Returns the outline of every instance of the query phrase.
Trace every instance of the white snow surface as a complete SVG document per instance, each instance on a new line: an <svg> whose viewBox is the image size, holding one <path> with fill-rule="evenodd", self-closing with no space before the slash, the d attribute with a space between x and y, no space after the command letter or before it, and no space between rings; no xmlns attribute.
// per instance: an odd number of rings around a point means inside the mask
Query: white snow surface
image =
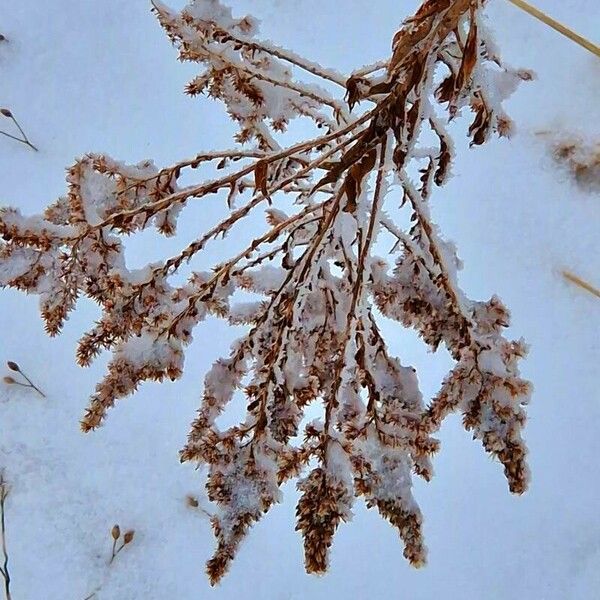
<svg viewBox="0 0 600 600"><path fill-rule="evenodd" d="M283 500L250 533L225 580L212 591L204 575L204 563L213 551L213 536L206 515L185 505L187 493L203 499L201 474L177 459L199 401L204 375L216 357L227 356L236 329L211 318L199 326L179 383L145 384L133 398L118 402L103 427L93 434L80 434L78 421L107 361L105 355L85 371L74 364L75 341L98 315L96 307L82 302L58 339L47 338L34 299L10 290L0 291L0 364L13 359L48 394L45 399L26 389L0 384L0 465L12 487L6 508L7 539L14 600L81 600L98 588L95 600L173 600L254 598L268 600L405 598L586 600L597 596L600 585L600 469L600 395L597 388L600 359L600 301L559 276L564 267L599 285L600 273L600 197L576 185L550 158L544 131L600 139L600 60L502 0L490 0L489 17L499 50L508 63L536 71L537 80L521 85L505 104L518 132L509 140L491 140L485 147L469 150L463 120L454 128L457 157L450 183L432 199L432 214L445 238L455 241L464 268L457 277L468 297L486 299L496 292L512 311L511 337L526 339L531 348L522 373L536 385L525 434L530 451L531 489L522 498L509 495L502 471L463 430L457 417L447 421L441 432L442 449L434 461L436 473L431 484L417 482L413 491L422 511L430 564L417 572L403 560L401 544L392 528L357 500L352 524L341 526L333 545L330 574L317 579L303 573L301 538L294 531L295 489L287 485ZM85 152L103 152L132 165L149 157L164 166L207 148L229 147L233 130L218 103L184 97L182 87L194 74L193 65L182 65L144 0L62 1L43 7L38 0L22 0L4 5L0 31L10 41L0 44L1 105L12 109L40 153L2 137L0 143L1 204L16 206L25 214L37 214L65 192L64 169ZM372 2L325 0L233 0L234 18L249 13L261 20L261 36L344 73L386 56L396 26L418 3L387 0ZM426 401L435 393L452 362L441 352L432 357L416 338L391 322L383 326L393 354L416 368ZM600 11L596 0L536 0L536 5L597 42ZM133 267L169 255L183 241L143 238L127 250ZM193 240L198 219L215 217L209 199L180 220L180 235ZM109 568L111 526L116 523L137 533ZM207 249L208 263L220 259Z"/></svg>

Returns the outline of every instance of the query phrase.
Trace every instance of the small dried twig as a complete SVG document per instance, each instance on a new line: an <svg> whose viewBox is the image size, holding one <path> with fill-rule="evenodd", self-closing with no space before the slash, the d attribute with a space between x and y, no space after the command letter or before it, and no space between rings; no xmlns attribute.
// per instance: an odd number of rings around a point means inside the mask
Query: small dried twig
<svg viewBox="0 0 600 600"><path fill-rule="evenodd" d="M563 277L567 280L597 297L600 298L600 289L597 288L590 283L584 280L570 271L564 270L562 272Z"/></svg>
<svg viewBox="0 0 600 600"><path fill-rule="evenodd" d="M188 495L186 498L186 502L187 506L202 513L210 519L212 520L214 516L213 514L200 505L199 501L196 497L192 495Z"/></svg>
<svg viewBox="0 0 600 600"><path fill-rule="evenodd" d="M17 385L33 389L43 397L45 398L46 396L30 379L20 368L18 364L12 361L8 361L7 365L9 369L20 374L28 383L19 382L10 376L5 376L3 379L4 383L8 385Z"/></svg>
<svg viewBox="0 0 600 600"><path fill-rule="evenodd" d="M14 140L24 144L28 146L32 149L37 152L38 148L34 145L30 141L19 123L10 110L6 108L0 108L0 114L3 116L12 120L18 129L22 137L22 138L11 134L7 132L0 130L0 134L1 134Z"/></svg>
<svg viewBox="0 0 600 600"><path fill-rule="evenodd" d="M10 488L4 477L4 473L0 471L0 535L2 543L3 563L0 569L0 573L3 577L4 583L5 600L11 600L10 583L11 580L8 568L8 556L6 538L5 509L5 503L10 491Z"/></svg>
<svg viewBox="0 0 600 600"><path fill-rule="evenodd" d="M117 555L121 552L123 548L127 545L133 540L135 532L134 530L127 530L121 539L121 533L119 525L115 524L111 530L111 536L113 540L111 557L109 561L109 565L112 564ZM120 538L121 540L121 545L119 546L116 545Z"/></svg>
<svg viewBox="0 0 600 600"><path fill-rule="evenodd" d="M108 563L109 567L112 564L116 557L123 549L127 545L133 540L135 532L134 530L127 530L121 538L121 530L119 525L115 524L111 529L110 533L112 540L111 556ZM107 576L106 572L101 583L96 586L93 591L88 594L83 600L89 600L96 597L97 593L101 590ZM119 540L121 540L121 544L118 545Z"/></svg>

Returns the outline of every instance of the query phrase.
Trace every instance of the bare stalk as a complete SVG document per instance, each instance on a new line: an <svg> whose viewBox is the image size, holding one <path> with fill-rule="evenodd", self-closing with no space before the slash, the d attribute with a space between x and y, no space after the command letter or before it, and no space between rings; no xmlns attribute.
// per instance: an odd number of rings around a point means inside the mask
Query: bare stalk
<svg viewBox="0 0 600 600"><path fill-rule="evenodd" d="M28 146L32 149L37 152L38 148L31 143L20 124L9 109L4 108L0 109L0 114L12 120L18 129L21 134L22 138L13 135L4 131L0 130L0 134L24 144Z"/></svg>
<svg viewBox="0 0 600 600"><path fill-rule="evenodd" d="M7 365L9 369L20 374L28 383L27 384L18 381L11 377L5 377L4 382L9 385L18 385L23 387L27 387L35 390L40 395L45 398L46 396L31 380L21 369L19 365L13 361L8 361Z"/></svg>
<svg viewBox="0 0 600 600"><path fill-rule="evenodd" d="M5 600L11 600L10 584L11 580L8 565L9 560L8 555L6 537L5 503L9 493L10 489L4 477L4 473L0 471L0 535L2 543L3 560L3 564L0 568L0 573L3 577L4 583Z"/></svg>
<svg viewBox="0 0 600 600"><path fill-rule="evenodd" d="M595 296L600 298L600 289L597 288L590 283L584 280L575 274L567 270L563 270L562 273L563 277L572 283L585 290Z"/></svg>
<svg viewBox="0 0 600 600"><path fill-rule="evenodd" d="M593 43L550 16L530 4L524 0L507 0L511 3L560 33L566 37L592 53L600 58L600 46Z"/></svg>

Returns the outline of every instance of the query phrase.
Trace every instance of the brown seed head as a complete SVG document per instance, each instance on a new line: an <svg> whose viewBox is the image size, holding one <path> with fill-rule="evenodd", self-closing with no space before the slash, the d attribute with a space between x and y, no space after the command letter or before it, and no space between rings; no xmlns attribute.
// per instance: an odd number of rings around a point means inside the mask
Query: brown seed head
<svg viewBox="0 0 600 600"><path fill-rule="evenodd" d="M133 540L135 532L134 530L128 530L124 535L124 536L123 540L125 545L130 543Z"/></svg>
<svg viewBox="0 0 600 600"><path fill-rule="evenodd" d="M13 361L8 361L7 364L8 368L14 371L19 372L20 370L20 368L18 364Z"/></svg>
<svg viewBox="0 0 600 600"><path fill-rule="evenodd" d="M198 508L199 504L198 499L191 495L186 496L186 502L189 507L194 508Z"/></svg>
<svg viewBox="0 0 600 600"><path fill-rule="evenodd" d="M4 383L8 385L11 385L16 383L17 382L13 378L9 376L5 376L3 379Z"/></svg>
<svg viewBox="0 0 600 600"><path fill-rule="evenodd" d="M8 109L4 108L0 108L0 114L8 118L10 118L13 116L11 111Z"/></svg>
<svg viewBox="0 0 600 600"><path fill-rule="evenodd" d="M118 524L115 524L112 529L111 531L111 535L114 540L116 541L120 536L120 528Z"/></svg>

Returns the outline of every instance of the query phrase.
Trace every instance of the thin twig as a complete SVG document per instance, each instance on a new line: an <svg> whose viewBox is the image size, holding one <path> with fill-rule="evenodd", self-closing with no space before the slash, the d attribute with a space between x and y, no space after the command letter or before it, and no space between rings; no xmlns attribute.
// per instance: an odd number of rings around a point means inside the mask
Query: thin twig
<svg viewBox="0 0 600 600"><path fill-rule="evenodd" d="M41 396L45 398L46 396L31 380L21 369L19 365L13 361L8 361L7 365L9 369L20 374L29 384L17 381L11 377L5 377L4 382L10 385L19 385L23 387L29 387L33 389L38 392Z"/></svg>
<svg viewBox="0 0 600 600"><path fill-rule="evenodd" d="M25 144L31 148L35 151L38 151L37 147L36 147L31 143L20 124L14 116L11 110L4 108L0 108L0 114L5 117L11 119L21 134L22 138L15 136L4 131L0 131L0 133L10 138Z"/></svg>
<svg viewBox="0 0 600 600"><path fill-rule="evenodd" d="M113 538L113 543L112 548L111 557L109 561L109 564L112 564L118 552L118 550L116 550L117 538Z"/></svg>
<svg viewBox="0 0 600 600"><path fill-rule="evenodd" d="M266 45L255 40L239 36L235 36L229 31L227 31L227 36L236 42L241 43L249 47L265 52L290 63L316 76L341 86L345 89L347 77L331 69L324 69L318 64L307 60L293 52L287 49L272 45Z"/></svg>
<svg viewBox="0 0 600 600"><path fill-rule="evenodd" d="M46 398L46 395L34 384L22 370L19 370L19 373L26 379L29 384L29 386L39 393L42 397ZM18 382L14 382L17 383L18 385ZM24 384L19 384L22 385Z"/></svg>
<svg viewBox="0 0 600 600"><path fill-rule="evenodd" d="M1 130L0 129L0 134L4 135L14 140L24 144L32 148L33 150L38 151L38 149L34 146L27 140L26 139L22 139L18 137Z"/></svg>
<svg viewBox="0 0 600 600"><path fill-rule="evenodd" d="M344 75L330 68L325 69L317 63L310 61L290 50L282 47L258 41L254 39L239 35L234 35L230 30L220 29L232 41L241 44L250 48L264 52L290 63L316 76L329 81L345 88L346 78ZM160 12L161 7L157 5L155 1L151 0L151 2L157 12Z"/></svg>
<svg viewBox="0 0 600 600"><path fill-rule="evenodd" d="M147 218L174 205L184 203L189 197L202 197L221 188L229 186L242 177L255 171L256 163L252 163L238 171L225 177L182 189L158 200L145 205L144 212ZM375 117L390 102L383 102L362 115L350 124L334 132L299 143L282 150L268 159L270 164L293 155L299 152L305 152L317 146L322 146L353 131L359 126ZM101 222L94 225L92 229L100 230L105 227L113 225L114 221L137 216L141 209L137 208L123 210L112 214ZM298 177L308 172L323 161L324 155L320 157L308 165L293 177L288 178L285 183L286 185ZM354 136L339 145L336 150L353 140ZM260 195L252 201L260 202L265 199ZM280 189L281 185L276 189L270 190L271 194ZM83 235L73 239L80 239L89 232L85 231Z"/></svg>
<svg viewBox="0 0 600 600"><path fill-rule="evenodd" d="M388 67L389 61L385 60L380 60L380 61L364 66L352 72L352 77L364 77L373 73L379 70L385 69Z"/></svg>
<svg viewBox="0 0 600 600"><path fill-rule="evenodd" d="M8 556L6 538L5 509L5 502L10 490L8 485L4 477L4 473L0 471L0 536L2 541L3 561L3 566L0 568L0 572L4 580L5 600L11 600L10 583L10 576L8 568Z"/></svg>

